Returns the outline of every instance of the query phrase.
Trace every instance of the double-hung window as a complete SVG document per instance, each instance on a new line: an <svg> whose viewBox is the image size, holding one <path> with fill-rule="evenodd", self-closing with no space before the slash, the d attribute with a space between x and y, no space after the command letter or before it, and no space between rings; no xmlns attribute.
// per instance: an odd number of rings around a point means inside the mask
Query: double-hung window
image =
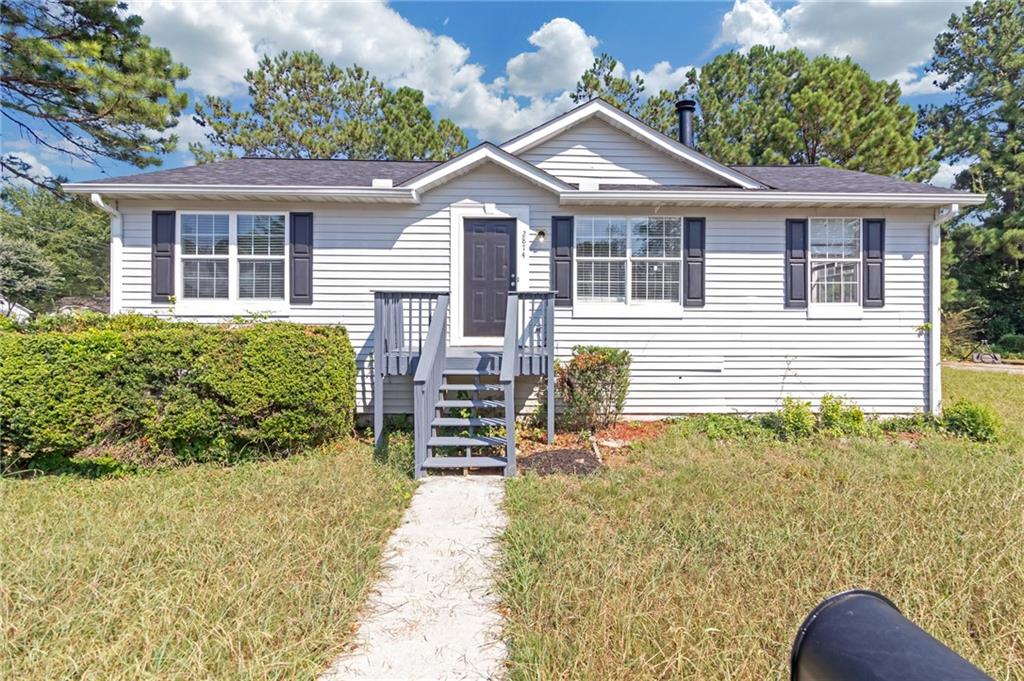
<svg viewBox="0 0 1024 681"><path fill-rule="evenodd" d="M180 217L181 297L185 300L216 299L246 301L281 301L285 300L287 218L285 214L271 213L182 213Z"/></svg>
<svg viewBox="0 0 1024 681"><path fill-rule="evenodd" d="M601 217L579 216L575 219L576 299L584 303L599 303L616 302L629 304L662 303L680 303L681 244L682 236L681 217Z"/></svg>
<svg viewBox="0 0 1024 681"><path fill-rule="evenodd" d="M810 298L812 304L830 303L859 304L862 249L861 244L862 225L860 218L811 218L809 222Z"/></svg>

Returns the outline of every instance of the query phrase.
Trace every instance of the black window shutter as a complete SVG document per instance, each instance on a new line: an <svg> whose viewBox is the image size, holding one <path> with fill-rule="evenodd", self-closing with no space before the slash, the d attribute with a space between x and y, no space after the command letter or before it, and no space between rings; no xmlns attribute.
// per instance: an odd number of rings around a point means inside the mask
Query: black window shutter
<svg viewBox="0 0 1024 681"><path fill-rule="evenodd" d="M165 303L170 302L170 298L175 295L174 255L175 233L175 211L153 211L152 216L152 249L151 272L151 302Z"/></svg>
<svg viewBox="0 0 1024 681"><path fill-rule="evenodd" d="M808 262L807 247L808 225L806 219L786 219L785 285L785 307L792 308L806 308L808 303Z"/></svg>
<svg viewBox="0 0 1024 681"><path fill-rule="evenodd" d="M864 219L863 244L863 279L863 308L879 308L884 306L884 269L885 247L885 219Z"/></svg>
<svg viewBox="0 0 1024 681"><path fill-rule="evenodd" d="M555 307L573 307L573 273L574 223L574 216L553 216L551 220L551 286L555 294Z"/></svg>
<svg viewBox="0 0 1024 681"><path fill-rule="evenodd" d="M290 243L291 247L290 262L290 303L295 304L311 304L313 300L313 275L312 271L313 249L313 213L290 213Z"/></svg>
<svg viewBox="0 0 1024 681"><path fill-rule="evenodd" d="M705 230L706 222L704 218L684 218L684 225L683 242L684 256L683 262L684 272L683 280L684 288L684 307L703 307L705 303Z"/></svg>

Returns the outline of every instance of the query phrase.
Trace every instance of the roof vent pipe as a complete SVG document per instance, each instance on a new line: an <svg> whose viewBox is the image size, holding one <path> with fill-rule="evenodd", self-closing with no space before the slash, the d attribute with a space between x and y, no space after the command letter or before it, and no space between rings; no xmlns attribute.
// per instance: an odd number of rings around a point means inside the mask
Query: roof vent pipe
<svg viewBox="0 0 1024 681"><path fill-rule="evenodd" d="M678 114L678 133L680 142L690 148L694 148L693 117L696 107L696 101L691 99L685 99L677 102L675 106Z"/></svg>

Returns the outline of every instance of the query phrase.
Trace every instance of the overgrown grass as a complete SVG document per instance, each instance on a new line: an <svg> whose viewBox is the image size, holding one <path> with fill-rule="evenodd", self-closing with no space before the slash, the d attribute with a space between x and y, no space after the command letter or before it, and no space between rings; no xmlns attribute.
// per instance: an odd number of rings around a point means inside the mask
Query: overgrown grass
<svg viewBox="0 0 1024 681"><path fill-rule="evenodd" d="M1024 678L1024 406L1024 376L945 371L947 399L963 397L992 405L1005 420L1003 436L996 445L980 445L931 433L912 439L890 437L829 439L818 436L793 444L747 439L716 440L678 425L661 439L633 451L626 464L588 478L527 476L510 482L506 501L511 523L504 539L506 555L501 587L508 613L513 679L787 679L790 643L802 618L823 597L854 586L878 590L893 599L910 618L998 679Z"/></svg>
<svg viewBox="0 0 1024 681"><path fill-rule="evenodd" d="M377 565L382 543L397 524L411 492L411 482L391 469L373 464L368 446L348 443L290 459L231 467L199 466L114 479L90 480L72 476L49 476L31 480L0 479L0 679L91 678L95 679L312 678L341 650Z"/></svg>

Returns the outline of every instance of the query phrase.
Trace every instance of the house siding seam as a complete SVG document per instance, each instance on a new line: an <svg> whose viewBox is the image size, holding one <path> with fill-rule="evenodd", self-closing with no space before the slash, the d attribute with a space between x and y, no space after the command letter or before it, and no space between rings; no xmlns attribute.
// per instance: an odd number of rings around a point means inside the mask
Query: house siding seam
<svg viewBox="0 0 1024 681"><path fill-rule="evenodd" d="M522 153L522 158L566 182L594 181L612 184L728 186L722 179L676 158L597 119L590 119Z"/></svg>
<svg viewBox="0 0 1024 681"><path fill-rule="evenodd" d="M706 218L705 307L683 309L673 318L637 319L614 315L585 318L570 308L556 310L556 354L564 359L578 343L603 344L628 349L633 355L633 373L625 413L638 417L717 411L748 413L774 409L786 394L815 401L826 392L843 395L875 413L908 413L926 409L929 383L927 340L918 329L927 319L927 260L931 211L920 209L802 209L809 216L842 215L886 218L886 307L864 310L861 319L812 319L805 310L783 308L785 220L798 214L791 209L662 208L657 214ZM448 290L450 278L450 205L459 201L530 206L529 267L533 289L545 289L549 283L550 245L533 240L537 229L550 230L552 215L647 214L645 208L581 208L567 211L553 195L493 165L477 169L423 195L420 206L384 206L265 202L120 202L123 218L122 309L166 315L169 308L150 302L151 216L152 210L270 210L315 212L313 304L287 307L277 318L303 323L346 325L358 360L357 405L362 413L371 409L373 289L402 288ZM383 404L387 413L411 412L413 391L407 381L388 380ZM523 380L517 401L525 404L531 385ZM188 317L213 322L223 318L212 314Z"/></svg>

